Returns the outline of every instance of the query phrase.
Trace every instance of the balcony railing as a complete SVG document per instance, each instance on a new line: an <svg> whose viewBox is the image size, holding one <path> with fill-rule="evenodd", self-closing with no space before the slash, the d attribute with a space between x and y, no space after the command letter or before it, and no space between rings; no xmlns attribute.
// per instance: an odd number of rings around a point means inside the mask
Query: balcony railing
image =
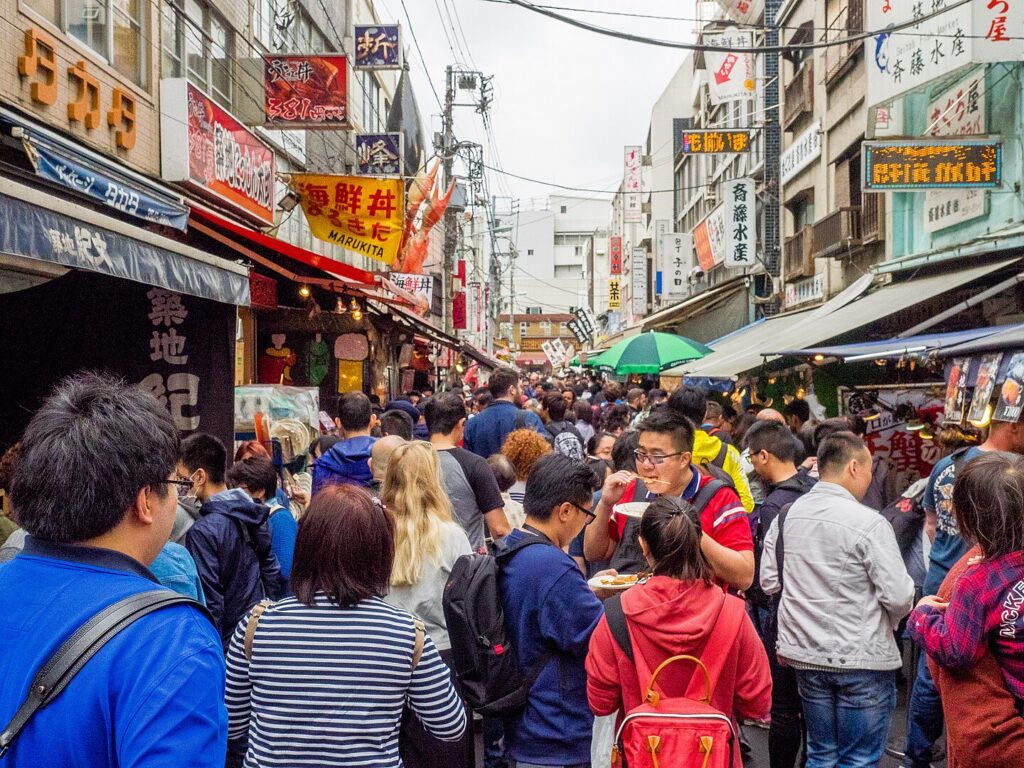
<svg viewBox="0 0 1024 768"><path fill-rule="evenodd" d="M792 81L785 87L785 101L784 122L787 129L802 115L812 113L814 104L814 87L813 60L806 60Z"/></svg>
<svg viewBox="0 0 1024 768"><path fill-rule="evenodd" d="M859 35L863 32L864 20L864 0L848 0L847 7L841 10L831 21L826 32L826 39L831 42ZM826 85L830 85L842 75L852 68L854 59L863 46L859 42L844 42L825 48Z"/></svg>
<svg viewBox="0 0 1024 768"><path fill-rule="evenodd" d="M814 224L815 257L819 258L831 256L860 246L862 241L861 237L861 206L852 206L839 208Z"/></svg>
<svg viewBox="0 0 1024 768"><path fill-rule="evenodd" d="M814 229L810 226L806 226L784 241L783 258L784 275L787 281L803 276L814 274L813 252L814 248Z"/></svg>
<svg viewBox="0 0 1024 768"><path fill-rule="evenodd" d="M862 199L861 222L861 238L864 245L885 239L885 194L863 194Z"/></svg>

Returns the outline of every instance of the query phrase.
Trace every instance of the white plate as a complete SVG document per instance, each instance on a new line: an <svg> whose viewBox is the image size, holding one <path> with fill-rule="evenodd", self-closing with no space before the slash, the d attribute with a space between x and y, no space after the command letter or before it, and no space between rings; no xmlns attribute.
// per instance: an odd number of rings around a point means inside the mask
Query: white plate
<svg viewBox="0 0 1024 768"><path fill-rule="evenodd" d="M650 502L630 502L628 503L621 503L613 507L613 513L631 518L640 519L649 506Z"/></svg>
<svg viewBox="0 0 1024 768"><path fill-rule="evenodd" d="M634 586L640 582L635 581L625 584L617 584L611 583L618 577L614 576L597 576L592 578L588 581L588 585L593 589L607 590L612 591L624 591Z"/></svg>

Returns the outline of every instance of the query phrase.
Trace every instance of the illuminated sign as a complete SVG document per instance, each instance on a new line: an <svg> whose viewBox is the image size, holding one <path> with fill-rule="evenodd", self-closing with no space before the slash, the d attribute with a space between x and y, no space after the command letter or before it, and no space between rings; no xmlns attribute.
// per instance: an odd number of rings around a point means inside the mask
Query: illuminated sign
<svg viewBox="0 0 1024 768"><path fill-rule="evenodd" d="M1000 142L989 140L944 140L933 139L917 141L876 141L863 143L864 192L880 192L898 190L959 189L985 189L998 188L1002 181L1002 146Z"/></svg>
<svg viewBox="0 0 1024 768"><path fill-rule="evenodd" d="M688 130L683 132L680 150L680 154L703 154L744 153L750 151L751 139L751 132L746 130Z"/></svg>
<svg viewBox="0 0 1024 768"><path fill-rule="evenodd" d="M264 109L268 124L278 127L289 125L307 128L343 128L349 126L348 59L345 55L268 55L263 57L265 94Z"/></svg>

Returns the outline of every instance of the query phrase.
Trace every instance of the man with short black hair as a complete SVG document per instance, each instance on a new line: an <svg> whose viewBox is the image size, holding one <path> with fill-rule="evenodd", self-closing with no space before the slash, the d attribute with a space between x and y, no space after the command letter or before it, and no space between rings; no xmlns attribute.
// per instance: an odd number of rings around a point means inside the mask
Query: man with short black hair
<svg viewBox="0 0 1024 768"><path fill-rule="evenodd" d="M863 440L849 432L838 432L824 439L817 452L820 481L774 520L766 536L760 574L762 588L767 595L782 592L778 615L778 659L795 669L807 728L808 766L876 765L881 758L896 701L895 670L903 665L893 632L913 606L914 583L906 571L892 528L884 517L860 503L871 483L871 456Z"/></svg>
<svg viewBox="0 0 1024 768"><path fill-rule="evenodd" d="M413 440L414 423L411 417L403 410L394 409L384 413L380 420L381 437L386 437L392 435L400 437L407 441Z"/></svg>
<svg viewBox="0 0 1024 768"><path fill-rule="evenodd" d="M726 422L724 415L724 409L721 404L713 400L707 400L705 415L702 422L700 428L713 437L717 437L725 444L730 445L734 445L731 435L731 425Z"/></svg>
<svg viewBox="0 0 1024 768"><path fill-rule="evenodd" d="M278 599L286 589L279 562L272 549L267 507L254 501L246 491L238 488L228 489L225 481L227 453L220 440L209 434L197 433L182 441L177 469L178 477L191 483L191 492L201 504L200 517L186 534L185 545L195 561L210 612L220 633L225 650L239 621L254 604L265 598Z"/></svg>
<svg viewBox="0 0 1024 768"><path fill-rule="evenodd" d="M539 537L546 545L526 546L505 560L498 585L507 629L521 669L533 669L545 656L549 657L531 690L524 710L504 720L508 751L518 768L534 766L590 766L593 717L587 704L585 662L590 638L604 611L601 602L589 588L574 560L563 550L593 518L593 473L586 465L554 452L539 459L527 481L524 505L527 516L525 526L510 533L498 547L512 547L528 537Z"/></svg>
<svg viewBox="0 0 1024 768"><path fill-rule="evenodd" d="M532 429L543 435L547 435L543 422L537 415L520 407L519 375L511 368L498 368L491 375L487 386L494 400L466 425L464 447L471 452L486 460L489 456L500 452L507 437L513 430L527 428Z"/></svg>
<svg viewBox="0 0 1024 768"><path fill-rule="evenodd" d="M375 422L369 400L363 392L349 392L342 397L336 422L345 438L321 456L314 467L312 489L314 495L327 484L350 484L368 488L372 481L372 474L368 463L375 440L371 435Z"/></svg>
<svg viewBox="0 0 1024 768"><path fill-rule="evenodd" d="M271 548L280 565L282 576L286 583L290 582L295 544L297 536L297 523L289 508L282 505L277 499L278 477L277 470L269 459L253 456L234 463L227 473L228 484L233 488L239 488L245 491L257 502L268 506L269 510L267 521L271 536ZM290 590L286 588L285 593L290 595Z"/></svg>
<svg viewBox="0 0 1024 768"><path fill-rule="evenodd" d="M631 388L626 395L626 403L629 409L629 420L631 424L644 411L647 401L647 397L645 391L640 388Z"/></svg>
<svg viewBox="0 0 1024 768"><path fill-rule="evenodd" d="M496 540L508 534L511 530L504 512L504 504L495 477L486 460L459 447L467 422L465 402L458 394L450 392L435 397L426 403L425 414L430 433L430 441L439 452L443 485L452 503L455 516L467 533L471 546L478 551L485 551L485 537L487 533Z"/></svg>
<svg viewBox="0 0 1024 768"><path fill-rule="evenodd" d="M799 435L805 426L811 419L810 405L807 401L801 398L794 398L785 407L783 412L787 423L794 434Z"/></svg>
<svg viewBox="0 0 1024 768"><path fill-rule="evenodd" d="M544 426L555 450L576 460L583 461L585 454L585 443L574 423L565 419L568 406L566 401L559 392L552 392L545 395L542 405L549 422Z"/></svg>
<svg viewBox="0 0 1024 768"><path fill-rule="evenodd" d="M11 491L19 522L28 533L23 552L0 568L0 634L3 638L4 673L0 677L0 718L5 725L25 699L35 675L60 646L97 614L125 598L162 588L148 568L170 538L180 486L175 476L179 434L169 413L150 393L107 376L80 374L64 380L34 415L24 435ZM219 636L198 606L176 604L156 610L124 628L83 665L64 692L34 714L11 744L1 763L12 768L73 765L88 768L127 766L222 768L227 744L227 715L224 702L225 664Z"/></svg>

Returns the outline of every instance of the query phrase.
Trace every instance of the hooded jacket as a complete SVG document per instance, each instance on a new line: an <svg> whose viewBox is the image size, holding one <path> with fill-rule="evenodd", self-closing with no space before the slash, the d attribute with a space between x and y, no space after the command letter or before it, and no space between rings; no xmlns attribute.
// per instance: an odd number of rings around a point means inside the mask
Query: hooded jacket
<svg viewBox="0 0 1024 768"><path fill-rule="evenodd" d="M635 668L613 638L606 619L602 617L591 639L586 665L588 702L592 711L599 716L628 712L643 703L643 694L656 667L671 656L683 654L703 657L705 645L725 602L740 599L724 593L720 588L697 581L684 581L664 576L656 576L622 594L622 605L634 651ZM770 712L772 683L766 652L749 618L745 614L734 642L729 650L712 693L711 705L723 713L736 717L763 719ZM658 676L658 687L668 696L682 696L689 682L694 666L680 663L671 665ZM734 766L741 766L740 750L736 748Z"/></svg>
<svg viewBox="0 0 1024 768"><path fill-rule="evenodd" d="M358 436L338 442L319 458L314 465L312 489L313 496L326 485L335 484L350 484L368 488L374 479L368 463L376 438L365 436Z"/></svg>
<svg viewBox="0 0 1024 768"><path fill-rule="evenodd" d="M236 626L252 605L265 598L278 599L283 592L283 581L279 563L271 548L271 536L267 521L269 511L266 506L256 503L241 489L232 489L212 496L200 509L202 517L187 531L185 545L195 561L208 607L226 648Z"/></svg>
<svg viewBox="0 0 1024 768"><path fill-rule="evenodd" d="M724 444L720 438L712 436L699 428L695 432L694 445L692 453L692 463L696 465L713 464L725 445L726 451L724 461L721 467L730 477L744 507L748 514L754 510L754 501L744 469L739 451L732 445Z"/></svg>

